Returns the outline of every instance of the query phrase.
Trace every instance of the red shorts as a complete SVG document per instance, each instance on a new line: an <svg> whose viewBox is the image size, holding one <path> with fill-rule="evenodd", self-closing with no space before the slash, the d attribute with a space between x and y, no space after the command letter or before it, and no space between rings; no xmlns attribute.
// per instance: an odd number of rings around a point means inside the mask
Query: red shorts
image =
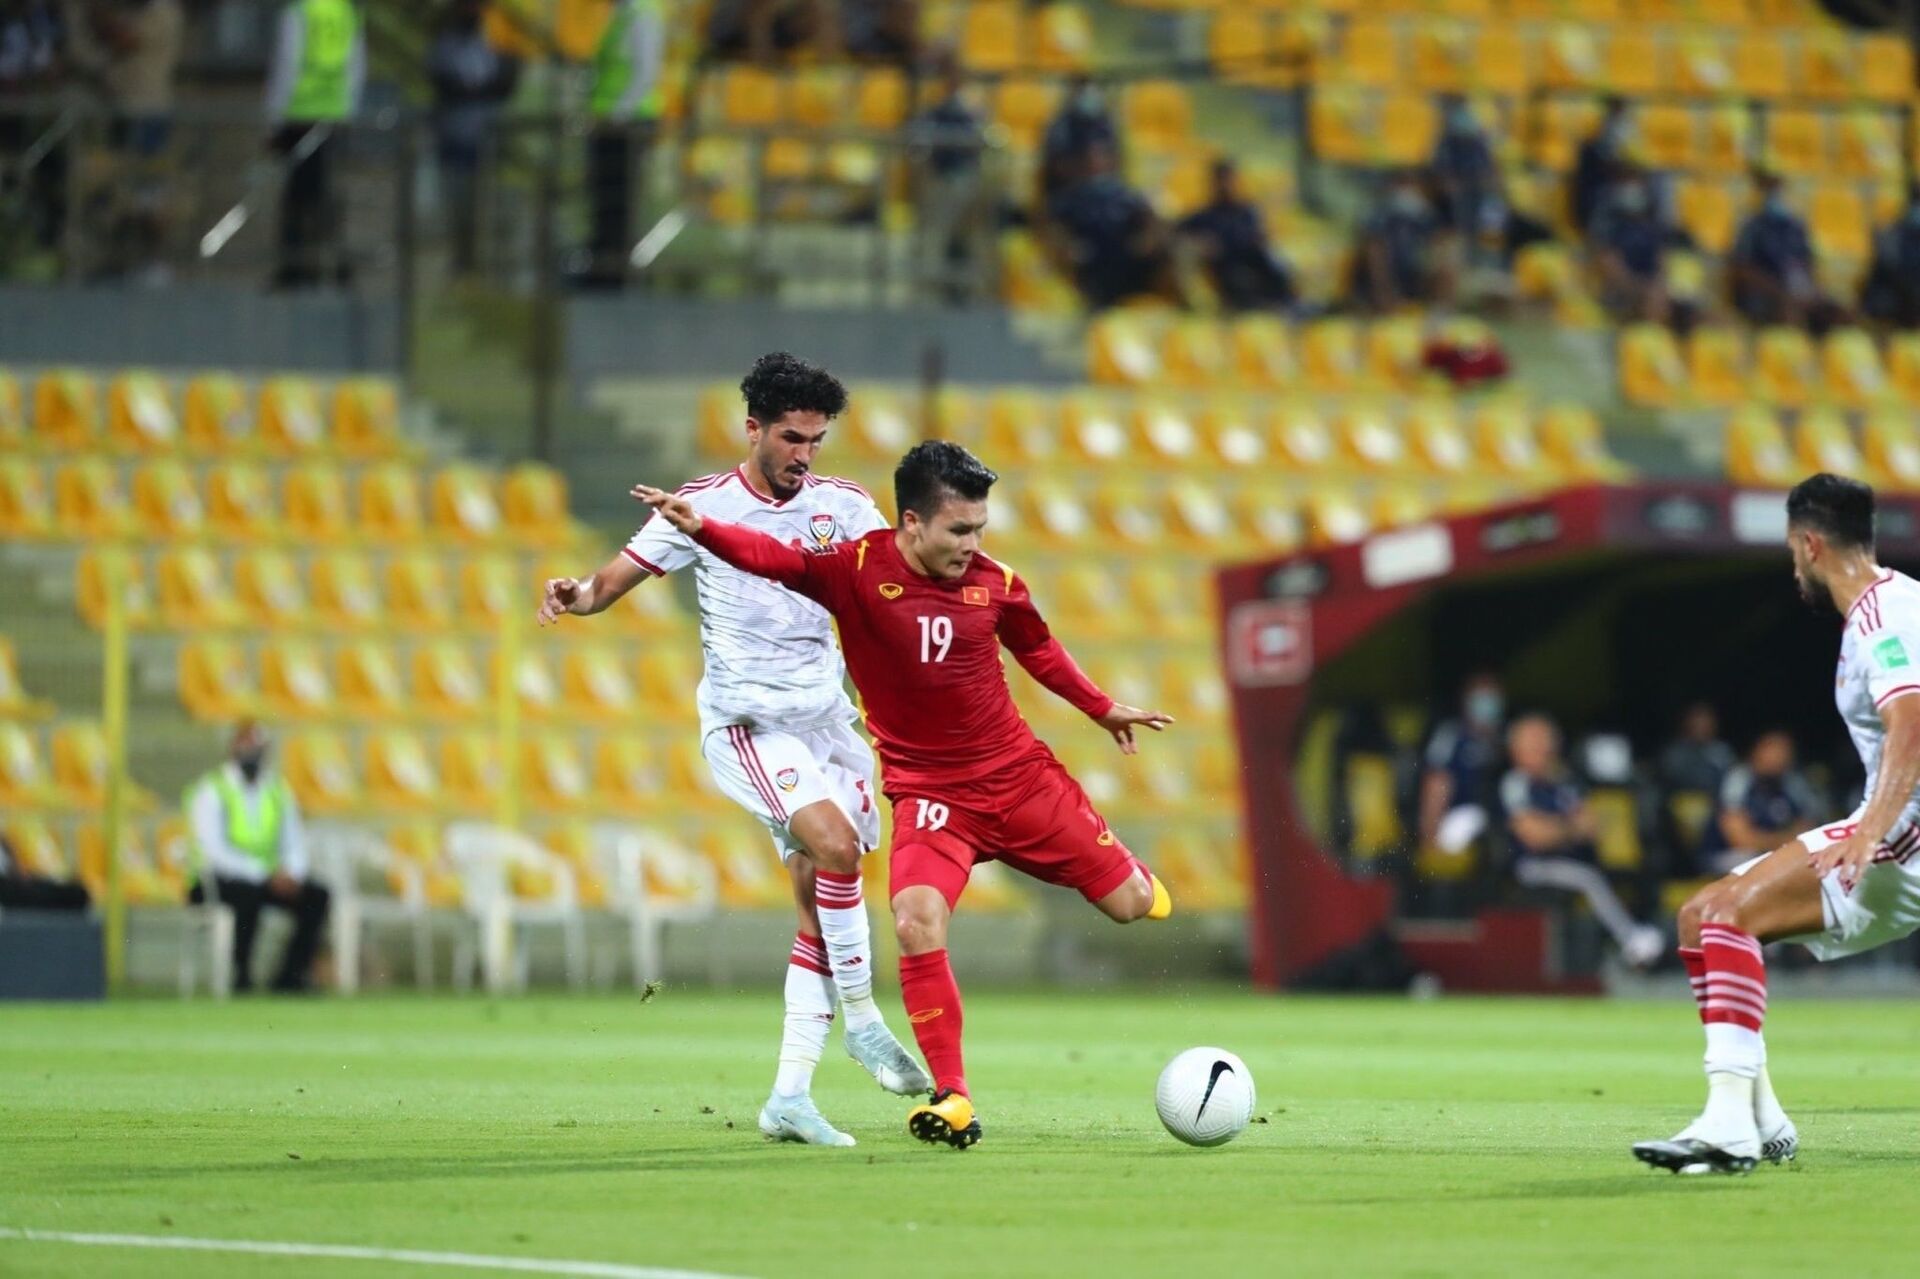
<svg viewBox="0 0 1920 1279"><path fill-rule="evenodd" d="M890 860L890 898L909 887L924 885L940 890L950 909L957 903L976 863L996 860L1045 883L1071 888L1095 902L1123 884L1136 864L1129 850L1117 839L1074 778L1050 756L1033 764L1031 778L1008 789L1002 780L991 793L976 789L944 794L922 785L891 796L894 820Z"/></svg>

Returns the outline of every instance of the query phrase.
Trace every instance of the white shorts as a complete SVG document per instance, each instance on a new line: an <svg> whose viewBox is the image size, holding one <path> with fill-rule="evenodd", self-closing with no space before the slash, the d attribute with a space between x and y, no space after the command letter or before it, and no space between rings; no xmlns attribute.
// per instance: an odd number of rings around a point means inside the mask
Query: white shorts
<svg viewBox="0 0 1920 1279"><path fill-rule="evenodd" d="M1907 937L1920 928L1920 826L1904 819L1877 849L1874 860L1849 891L1836 870L1821 879L1824 927L1823 932L1787 939L1803 945L1819 960L1832 960L1862 953ZM1808 831L1797 838L1811 856L1849 837L1856 830L1858 812L1842 821ZM1764 858L1764 854L1737 866L1732 873L1743 874Z"/></svg>
<svg viewBox="0 0 1920 1279"><path fill-rule="evenodd" d="M804 847L791 834L787 826L793 813L821 800L834 801L851 822L863 849L873 849L879 842L880 818L873 780L874 758L870 747L849 722L796 732L732 725L713 729L703 739L703 752L720 790L766 825L782 860Z"/></svg>

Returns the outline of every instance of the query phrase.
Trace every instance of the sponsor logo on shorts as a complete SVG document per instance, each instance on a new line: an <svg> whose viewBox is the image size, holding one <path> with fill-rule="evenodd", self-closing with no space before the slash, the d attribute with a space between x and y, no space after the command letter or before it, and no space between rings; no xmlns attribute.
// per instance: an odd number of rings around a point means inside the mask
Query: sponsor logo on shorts
<svg viewBox="0 0 1920 1279"><path fill-rule="evenodd" d="M1111 846L1116 842L1114 836L1110 830L1103 830L1097 837L1096 844L1103 846Z"/></svg>
<svg viewBox="0 0 1920 1279"><path fill-rule="evenodd" d="M945 1008L933 1008L910 1014L909 1021L913 1024L922 1024L943 1015Z"/></svg>
<svg viewBox="0 0 1920 1279"><path fill-rule="evenodd" d="M968 586L962 588L962 599L964 604L975 606L988 606L990 602L989 590L985 587L979 586Z"/></svg>
<svg viewBox="0 0 1920 1279"><path fill-rule="evenodd" d="M776 782L783 791L791 792L796 788L798 781L798 774L795 768L786 768L778 771L775 776Z"/></svg>
<svg viewBox="0 0 1920 1279"><path fill-rule="evenodd" d="M809 530L818 545L825 546L831 543L837 530L837 521L833 515L826 513L819 513L811 516L809 522Z"/></svg>
<svg viewBox="0 0 1920 1279"><path fill-rule="evenodd" d="M890 600L895 599L903 594L904 588L896 583L881 583L878 588L880 595L884 598Z"/></svg>

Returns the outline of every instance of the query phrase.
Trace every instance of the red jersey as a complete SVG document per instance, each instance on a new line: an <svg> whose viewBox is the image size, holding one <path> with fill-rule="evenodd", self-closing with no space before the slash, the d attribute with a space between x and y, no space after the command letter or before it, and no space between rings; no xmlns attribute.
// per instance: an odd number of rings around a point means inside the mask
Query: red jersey
<svg viewBox="0 0 1920 1279"><path fill-rule="evenodd" d="M1091 717L1103 716L1115 702L1098 689L1051 634L1017 573L978 553L960 579L931 579L908 567L889 528L812 553L787 545L752 529L706 518L696 540L732 565L771 579L819 603L837 618L843 651L882 761L885 791L974 782L1031 760L1052 760L1013 703L998 650L1003 644L1037 681Z"/></svg>

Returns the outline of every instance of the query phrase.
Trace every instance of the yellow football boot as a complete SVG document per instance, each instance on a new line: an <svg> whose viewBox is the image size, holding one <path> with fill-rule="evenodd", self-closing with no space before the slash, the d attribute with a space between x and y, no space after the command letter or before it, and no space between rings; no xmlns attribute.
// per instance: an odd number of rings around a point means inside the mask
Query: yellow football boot
<svg viewBox="0 0 1920 1279"><path fill-rule="evenodd" d="M966 1149L981 1140L982 1129L969 1098L950 1089L932 1094L928 1103L915 1107L908 1116L908 1129L914 1137L930 1144L944 1144L957 1149Z"/></svg>

